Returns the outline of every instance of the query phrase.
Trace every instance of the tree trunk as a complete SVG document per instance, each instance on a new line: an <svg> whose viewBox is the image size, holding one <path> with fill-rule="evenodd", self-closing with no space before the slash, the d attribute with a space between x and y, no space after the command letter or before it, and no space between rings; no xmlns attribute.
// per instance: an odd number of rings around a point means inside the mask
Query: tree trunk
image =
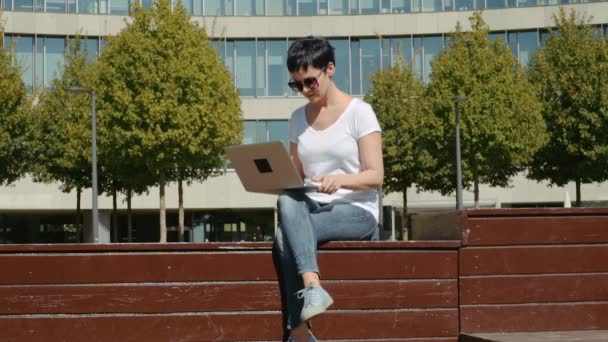
<svg viewBox="0 0 608 342"><path fill-rule="evenodd" d="M180 179L178 183L178 198L179 206L178 210L179 232L179 242L184 242L184 217L183 196L183 181Z"/></svg>
<svg viewBox="0 0 608 342"><path fill-rule="evenodd" d="M581 207L581 181L582 180L578 179L576 181L576 207Z"/></svg>
<svg viewBox="0 0 608 342"><path fill-rule="evenodd" d="M81 212L81 188L77 186L77 198L76 219L76 226L78 227L79 237L81 242L84 241L84 232L82 219Z"/></svg>
<svg viewBox="0 0 608 342"><path fill-rule="evenodd" d="M112 220L112 225L111 230L113 234L113 240L114 242L118 242L118 225L117 204L117 193L116 189L113 189L112 196L113 203Z"/></svg>
<svg viewBox="0 0 608 342"><path fill-rule="evenodd" d="M403 191L402 195L403 199L403 207L402 228L402 240L407 241L405 240L409 240L409 228L407 202L407 188L404 188Z"/></svg>
<svg viewBox="0 0 608 342"><path fill-rule="evenodd" d="M161 170L159 180L159 189L160 211L160 243L167 243L167 238L166 215L165 192L165 175L164 170Z"/></svg>
<svg viewBox="0 0 608 342"><path fill-rule="evenodd" d="M132 192L130 187L127 191L127 215L128 235L128 242L132 242L133 240L133 232L132 211L131 205L132 199Z"/></svg>
<svg viewBox="0 0 608 342"><path fill-rule="evenodd" d="M474 176L473 174L474 180L474 208L477 209L479 208L479 178L477 170L474 170ZM464 204L463 207L464 209Z"/></svg>

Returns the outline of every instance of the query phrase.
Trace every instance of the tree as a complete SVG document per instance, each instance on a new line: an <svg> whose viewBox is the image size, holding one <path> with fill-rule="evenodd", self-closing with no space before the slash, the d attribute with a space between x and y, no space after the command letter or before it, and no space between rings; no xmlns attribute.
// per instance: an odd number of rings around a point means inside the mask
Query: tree
<svg viewBox="0 0 608 342"><path fill-rule="evenodd" d="M116 36L109 38L109 43L101 57L97 85L100 96L100 111L107 134L107 142L117 157L127 159L135 170L145 170L159 187L160 197L160 242L166 242L165 184L174 180L205 177L214 168L220 167L223 163L223 146L238 143L242 130L240 115L240 100L232 83L230 74L209 42L205 31L190 20L182 6L176 6L172 11L169 0L160 0L149 11L136 6L132 22Z"/></svg>
<svg viewBox="0 0 608 342"><path fill-rule="evenodd" d="M443 124L443 133L442 147L439 152L440 166L429 183L424 185L428 189L437 190L444 194L452 193L456 189L454 96L465 95L469 99L460 106L461 126L461 144L463 187L469 189L473 187L475 199L475 207L479 206L479 183L503 187L508 186L512 176L524 170L533 155L546 141L545 125L540 112L540 103L522 68L506 45L499 39L492 43L488 38L489 30L480 13L475 12L470 19L472 31L463 33L458 23L451 45L442 51L433 63L428 92L432 102L433 112Z"/></svg>
<svg viewBox="0 0 608 342"><path fill-rule="evenodd" d="M27 164L27 151L28 147L26 138L27 124L27 114L30 108L30 102L27 95L27 90L22 80L21 73L21 69L17 64L13 62L12 46L0 46L0 186L11 184L22 176L25 172ZM2 25L0 22L0 45L3 41L4 33Z"/></svg>
<svg viewBox="0 0 608 342"><path fill-rule="evenodd" d="M551 30L544 45L532 59L529 68L530 77L537 88L543 104L542 113L550 134L549 142L536 154L529 173L529 178L539 181L548 180L551 185L562 186L572 181L576 183L576 205L581 206L581 183L600 182L608 180L608 47L605 39L598 39L595 35L595 28L589 24L590 19L577 15L573 9L568 15L562 7L559 14L552 16L557 29Z"/></svg>
<svg viewBox="0 0 608 342"><path fill-rule="evenodd" d="M429 175L429 170L436 166L436 160L428 147L433 145L437 130L440 128L437 121L429 112L427 102L423 96L425 91L424 85L406 65L405 60L400 60L392 67L378 71L371 79L371 88L369 94L365 96L364 100L372 105L383 131L383 155L385 171L383 189L387 192L402 192L403 200L404 218L403 235L407 235L407 189L416 184L424 183L423 179Z"/></svg>
<svg viewBox="0 0 608 342"><path fill-rule="evenodd" d="M34 111L35 118L32 122L31 172L35 181L48 183L59 182L62 191L69 192L76 188L77 194L77 224L80 224L80 206L82 189L91 187L92 177L92 169L91 122L92 118L91 99L89 95L68 93L67 89L71 87L91 87L93 62L87 61L86 44L81 44L81 38L78 36L70 42L60 77L53 80L50 88L38 95L39 102Z"/></svg>

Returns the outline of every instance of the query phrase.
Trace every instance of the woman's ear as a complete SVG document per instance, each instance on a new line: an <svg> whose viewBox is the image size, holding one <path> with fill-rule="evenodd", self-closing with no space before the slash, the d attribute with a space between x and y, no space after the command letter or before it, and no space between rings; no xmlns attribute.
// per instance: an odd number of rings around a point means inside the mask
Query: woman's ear
<svg viewBox="0 0 608 342"><path fill-rule="evenodd" d="M329 62L326 67L325 70L325 71L328 76L328 77L332 78L336 71L335 66L333 62Z"/></svg>

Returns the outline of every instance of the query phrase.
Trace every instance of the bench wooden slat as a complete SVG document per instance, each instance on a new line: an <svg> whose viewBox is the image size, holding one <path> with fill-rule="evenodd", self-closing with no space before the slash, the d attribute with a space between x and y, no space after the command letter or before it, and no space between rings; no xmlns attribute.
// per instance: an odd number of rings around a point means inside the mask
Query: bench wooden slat
<svg viewBox="0 0 608 342"><path fill-rule="evenodd" d="M546 244L608 243L608 215L604 216L573 216L551 217L509 217L487 218L469 218L463 230L463 245L470 246L515 245Z"/></svg>
<svg viewBox="0 0 608 342"><path fill-rule="evenodd" d="M529 246L507 247L468 247L460 250L460 276L475 275L493 275L526 274L571 273L581 273L608 272L608 244L602 245L575 245L553 246Z"/></svg>
<svg viewBox="0 0 608 342"><path fill-rule="evenodd" d="M33 253L50 252L54 253L63 252L98 253L103 252L166 252L183 251L208 252L253 251L251 250L268 251L272 249L272 242L207 242L205 243L128 243L94 244L89 243L75 244L0 244L0 253ZM460 240L451 241L333 241L320 245L320 250L343 250L347 249L360 250L374 250L379 249L384 250L407 249L457 249L460 245Z"/></svg>
<svg viewBox="0 0 608 342"><path fill-rule="evenodd" d="M271 253L267 252L195 253L148 253L62 254L0 255L0 284L22 285L27 284L99 283L150 282L246 281L271 280L276 279ZM322 270L324 279L414 279L457 278L457 250L440 251L410 250L379 251L323 251L319 253L319 263Z"/></svg>
<svg viewBox="0 0 608 342"><path fill-rule="evenodd" d="M461 277L460 282L460 303L464 305L483 304L501 304L563 302L592 301L608 301L608 273L602 274L543 275L476 277Z"/></svg>
<svg viewBox="0 0 608 342"><path fill-rule="evenodd" d="M44 342L62 341L67 342L82 342L84 336L92 338L96 341L128 341L165 342L175 340L176 336L182 341L265 341L281 339L281 320L279 312L257 312L255 313L221 314L157 315L107 315L63 317L30 317L8 316L0 317L0 330L6 336L11 336L15 341ZM458 333L458 316L457 309L438 309L432 310L376 311L330 311L313 321L316 336L321 339L345 339L427 337L456 337Z"/></svg>
<svg viewBox="0 0 608 342"><path fill-rule="evenodd" d="M12 286L0 287L0 314L62 314L85 313L150 313L270 310L280 310L280 294L277 282L258 282L240 283L198 283L103 285L68 285ZM331 309L384 309L417 308L449 308L458 306L457 280L387 280L385 281L355 281L351 282L331 281L324 282L324 286L332 295L335 301Z"/></svg>
<svg viewBox="0 0 608 342"><path fill-rule="evenodd" d="M603 329L608 329L608 302L580 302L576 303L555 303L549 304L535 303L520 305L460 305L461 331L466 333L507 332L556 331Z"/></svg>
<svg viewBox="0 0 608 342"><path fill-rule="evenodd" d="M530 342L603 342L608 341L608 330L589 330L585 331L572 331L550 332L499 333L475 334L462 334L460 342Z"/></svg>

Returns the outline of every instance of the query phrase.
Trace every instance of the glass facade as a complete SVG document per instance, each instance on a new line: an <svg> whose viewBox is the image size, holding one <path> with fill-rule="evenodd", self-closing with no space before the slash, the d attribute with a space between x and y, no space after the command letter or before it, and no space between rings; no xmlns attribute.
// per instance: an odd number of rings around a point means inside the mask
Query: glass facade
<svg viewBox="0 0 608 342"><path fill-rule="evenodd" d="M444 47L450 36L443 35L423 36L408 35L407 36L376 38L329 38L331 44L335 47L337 72L333 79L339 88L353 95L364 95L370 90L370 77L380 69L399 63L407 64L424 83L428 82L431 72L431 63ZM286 68L286 52L293 39L270 39L244 40L225 39L210 41L233 76L234 86L242 97L276 97L301 96L287 87L290 76ZM16 59L24 68L23 80L31 92L34 87L48 87L53 78L57 77L63 63L66 44L66 37L5 35L4 47L14 46ZM536 30L528 31L503 31L490 33L490 40L500 39L507 44L523 66L527 66L531 58L546 37L546 31ZM92 60L100 53L106 43L94 36L82 41L86 46L88 58ZM607 25L598 26L598 36L603 35L608 37Z"/></svg>
<svg viewBox="0 0 608 342"><path fill-rule="evenodd" d="M261 143L273 141L281 141L285 146L287 150L289 146L288 127L288 120L246 120L242 122L244 126L243 139L243 144L248 144Z"/></svg>
<svg viewBox="0 0 608 342"><path fill-rule="evenodd" d="M30 92L33 92L34 88L41 89L50 87L53 79L59 77L65 60L68 38L64 37L40 36L29 36L5 35L3 42L5 49L13 48L16 61L23 69L23 81ZM86 37L88 38L81 40L82 47L86 49L87 57L90 61L96 59L99 53L105 45L104 41L95 37Z"/></svg>
<svg viewBox="0 0 608 342"><path fill-rule="evenodd" d="M467 11L489 9L512 8L600 2L607 0L173 0L174 4L180 1L190 15L199 16L305 16L328 15L362 15L391 13L395 14L406 13L455 11ZM6 11L30 11L60 13L76 13L124 15L128 14L130 2L135 0L0 0L2 4L1 8ZM145 9L151 6L153 0L138 0Z"/></svg>

